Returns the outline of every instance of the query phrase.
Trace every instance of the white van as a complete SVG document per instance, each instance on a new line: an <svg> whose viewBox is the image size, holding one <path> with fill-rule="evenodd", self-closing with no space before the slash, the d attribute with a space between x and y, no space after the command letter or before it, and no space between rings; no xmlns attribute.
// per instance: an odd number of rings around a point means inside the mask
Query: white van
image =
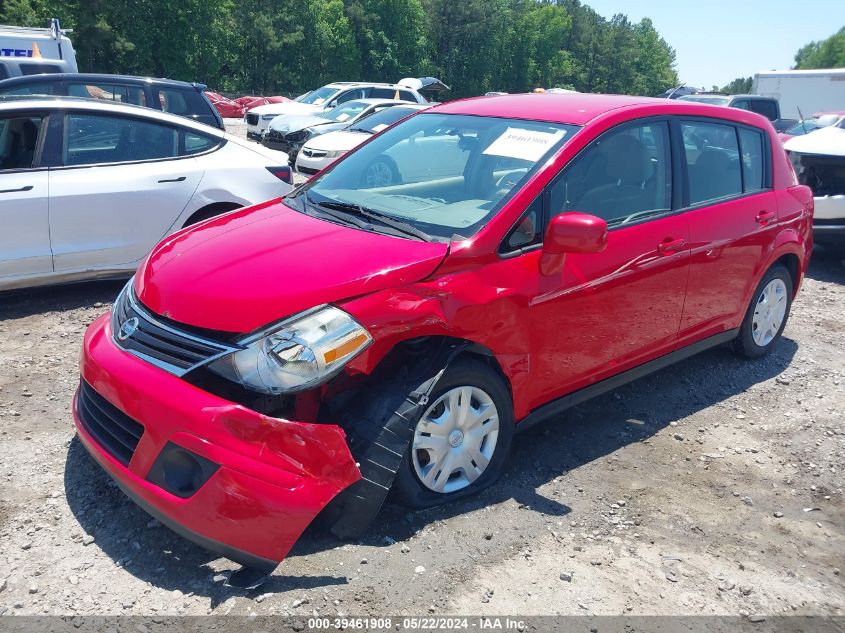
<svg viewBox="0 0 845 633"><path fill-rule="evenodd" d="M48 28L37 28L0 25L0 80L17 76L59 72L72 73L78 72L76 57L71 41L67 35L70 31L60 27L59 20L54 18Z"/></svg>

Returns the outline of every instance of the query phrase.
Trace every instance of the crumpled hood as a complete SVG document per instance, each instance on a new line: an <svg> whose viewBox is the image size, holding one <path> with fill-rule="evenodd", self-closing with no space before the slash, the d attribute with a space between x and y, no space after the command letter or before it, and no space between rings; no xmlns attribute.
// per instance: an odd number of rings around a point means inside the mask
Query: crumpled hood
<svg viewBox="0 0 845 633"><path fill-rule="evenodd" d="M815 130L805 135L794 137L788 140L784 145L785 150L801 153L836 156L845 157L845 130L837 127L827 127Z"/></svg>
<svg viewBox="0 0 845 633"><path fill-rule="evenodd" d="M283 115L283 118L278 118L271 120L270 129L284 133L301 130L309 126L328 124L330 120L316 115L306 114L292 114L288 115Z"/></svg>
<svg viewBox="0 0 845 633"><path fill-rule="evenodd" d="M262 115L274 114L278 115L287 114L309 114L318 112L322 110L323 106L319 105L307 104L291 101L280 103L263 105L252 108L247 112Z"/></svg>
<svg viewBox="0 0 845 633"><path fill-rule="evenodd" d="M448 244L416 241L349 228L301 214L275 200L270 202L224 215L176 233L159 243L139 269L135 279L135 291L141 302L152 311L175 321L198 327L231 332L245 333L312 307L421 280L434 272L447 253Z"/></svg>
<svg viewBox="0 0 845 633"><path fill-rule="evenodd" d="M323 151L351 150L352 148L356 147L371 137L371 135L364 133L339 130L316 136L306 143L305 147L312 149Z"/></svg>

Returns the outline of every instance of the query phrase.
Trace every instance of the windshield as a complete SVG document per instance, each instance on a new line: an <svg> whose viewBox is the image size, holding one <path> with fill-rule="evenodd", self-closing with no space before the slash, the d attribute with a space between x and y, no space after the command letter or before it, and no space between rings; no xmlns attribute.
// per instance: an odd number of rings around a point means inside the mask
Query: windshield
<svg viewBox="0 0 845 633"><path fill-rule="evenodd" d="M334 108L322 114L322 117L337 122L344 122L353 119L368 107L368 104L360 101L350 101Z"/></svg>
<svg viewBox="0 0 845 633"><path fill-rule="evenodd" d="M336 88L327 87L323 87L306 94L302 97L300 102L302 103L314 105L320 105L327 101L338 91Z"/></svg>
<svg viewBox="0 0 845 633"><path fill-rule="evenodd" d="M819 128L819 124L818 119L812 118L800 122L787 130L785 134L793 136L799 136Z"/></svg>
<svg viewBox="0 0 845 633"><path fill-rule="evenodd" d="M711 104L714 105L727 105L730 101L730 97L718 97L703 95L686 95L678 98L679 101L688 101Z"/></svg>
<svg viewBox="0 0 845 633"><path fill-rule="evenodd" d="M373 114L353 127L349 128L352 131L364 132L373 134L381 131L405 117L419 110L418 108L411 108L396 106L391 106L383 109Z"/></svg>
<svg viewBox="0 0 845 633"><path fill-rule="evenodd" d="M349 213L379 215L408 225L432 239L440 241L468 238L475 234L527 180L549 156L558 150L578 130L577 126L491 117L422 113L394 126L295 192L293 206L301 210L327 208L342 208Z"/></svg>

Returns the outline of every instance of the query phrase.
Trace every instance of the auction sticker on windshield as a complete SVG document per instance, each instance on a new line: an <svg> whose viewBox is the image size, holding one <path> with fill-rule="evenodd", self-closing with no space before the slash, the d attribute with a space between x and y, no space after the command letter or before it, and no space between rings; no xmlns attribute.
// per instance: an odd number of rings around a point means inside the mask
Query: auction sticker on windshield
<svg viewBox="0 0 845 633"><path fill-rule="evenodd" d="M562 130L551 133L512 127L508 127L499 137L484 150L482 154L519 159L536 162L553 146L565 136L566 132Z"/></svg>

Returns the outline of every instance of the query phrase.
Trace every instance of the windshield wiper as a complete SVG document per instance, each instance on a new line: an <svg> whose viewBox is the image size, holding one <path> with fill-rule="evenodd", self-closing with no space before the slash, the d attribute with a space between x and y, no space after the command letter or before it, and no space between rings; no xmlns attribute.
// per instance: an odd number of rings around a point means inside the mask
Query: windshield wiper
<svg viewBox="0 0 845 633"><path fill-rule="evenodd" d="M356 203L335 201L324 201L317 204L322 209L332 209L355 215L377 221L400 232L427 242L432 240L430 235L408 223L404 222L393 217L365 207Z"/></svg>
<svg viewBox="0 0 845 633"><path fill-rule="evenodd" d="M363 229L370 229L372 225L346 213L340 214L332 212L330 208L324 207L313 200L306 191L303 197L306 203L320 214L329 217L347 225L351 225Z"/></svg>

